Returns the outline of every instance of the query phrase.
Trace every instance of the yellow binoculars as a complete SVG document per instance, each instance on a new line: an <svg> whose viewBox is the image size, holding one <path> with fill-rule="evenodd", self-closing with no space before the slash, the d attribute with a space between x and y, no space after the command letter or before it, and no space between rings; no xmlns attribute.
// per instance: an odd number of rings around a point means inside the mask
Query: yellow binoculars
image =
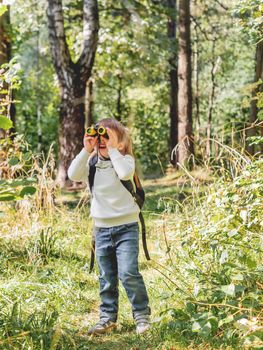
<svg viewBox="0 0 263 350"><path fill-rule="evenodd" d="M107 133L107 131L105 127L98 124L98 123L96 124L91 126L86 129L86 135L95 137L96 136L102 136L108 139L109 137Z"/></svg>

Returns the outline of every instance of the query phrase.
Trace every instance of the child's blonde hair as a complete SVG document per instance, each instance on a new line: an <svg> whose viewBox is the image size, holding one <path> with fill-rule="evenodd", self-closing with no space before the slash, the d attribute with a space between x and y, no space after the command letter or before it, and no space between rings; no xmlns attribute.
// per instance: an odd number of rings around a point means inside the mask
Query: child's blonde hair
<svg viewBox="0 0 263 350"><path fill-rule="evenodd" d="M128 128L127 128L121 123L115 119L109 118L105 118L99 121L99 125L101 125L107 128L113 129L116 133L118 137L118 141L123 143L124 144L124 148L121 153L128 154L129 154L133 156L132 146L132 142Z"/></svg>

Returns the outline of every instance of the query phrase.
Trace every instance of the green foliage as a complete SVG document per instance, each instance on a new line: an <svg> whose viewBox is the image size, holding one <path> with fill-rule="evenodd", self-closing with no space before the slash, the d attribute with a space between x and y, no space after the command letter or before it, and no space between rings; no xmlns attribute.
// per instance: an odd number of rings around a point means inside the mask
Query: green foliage
<svg viewBox="0 0 263 350"><path fill-rule="evenodd" d="M21 103L17 106L17 126L20 132L24 134L26 139L30 144L34 153L42 151L47 155L51 143L58 139L58 103L59 97L58 92L58 88L54 82L54 73L51 65L43 67L40 77L38 76L37 69L34 61L32 64L27 66L22 79L23 83L22 87L17 96ZM58 153L58 143L54 142L54 151ZM39 140L37 131L41 131L41 140ZM40 121L38 122L38 116Z"/></svg>
<svg viewBox="0 0 263 350"><path fill-rule="evenodd" d="M16 0L16 6L12 7L11 15L13 47L13 54L20 63L21 71L21 86L14 98L20 102L16 104L16 127L20 134L24 134L27 141L32 147L34 153L43 151L44 155L48 154L49 148L51 143L58 139L59 115L59 89L50 54L48 38L47 21L45 12L47 4L46 1L26 1ZM55 141L55 152L58 152L58 143ZM30 13L30 16L25 16L25 13ZM37 136L41 133L41 137Z"/></svg>
<svg viewBox="0 0 263 350"><path fill-rule="evenodd" d="M45 12L47 1L17 0L11 8L12 35L12 50L16 57L13 65L3 66L4 77L1 81L1 93L7 95L9 87L18 87L21 76L22 85L15 95L17 112L17 130L24 134L30 146L24 141L24 135L1 140L1 181L0 202L6 213L1 212L0 269L1 278L0 349L60 349L153 348L224 349L250 348L262 345L262 185L262 159L243 167L249 160L241 154L236 163L225 153L237 154L236 150L228 146L233 140L233 124L242 130L248 118L249 103L242 105L242 87L252 80L254 73L254 43L260 39L262 5L257 1L239 1L234 14L251 41L234 25L230 13L224 9L224 3L231 7L234 2L200 0L194 1L192 8L192 29L193 53L198 51L199 92L193 75L194 98L199 98L201 143L205 132L211 89L211 72L213 61L218 65L215 74L215 95L213 107L213 134L226 139L228 143L214 158L208 159L220 179L206 189L190 174L193 184L182 176L164 187L161 181L149 189L145 210L155 218L148 221L150 251L153 257L152 265L142 264L144 270L153 310L153 318L159 314L153 331L142 341L133 335L129 305L121 289L121 333L98 341L85 338L86 327L96 322L94 315L99 304L97 275L87 275L87 255L91 234L87 210L77 205L77 211L64 211L63 205L54 206L55 188L52 178L55 162L39 164L33 153L40 146L46 154L52 141L57 140L59 99L59 89L50 57ZM94 83L95 119L110 116L119 118L132 129L135 153L144 171L149 174L161 173L168 162L169 116L169 57L176 53L177 42L167 38L167 21L175 14L161 1L103 1L99 2L101 27L93 77ZM82 34L82 1L63 1L67 39L71 55L75 62L81 50ZM0 126L7 130L12 124L4 118L6 110L1 108ZM14 201L26 198L30 209L22 209ZM261 144L262 137L250 137L251 144ZM163 262L161 274L157 274L152 267ZM257 95L258 108L262 107L262 95ZM42 130L43 139L39 141L36 130ZM167 224L169 240L163 240ZM177 189L181 181L182 191ZM195 108L193 118L197 121ZM80 340L79 332L85 335ZM213 39L216 47L213 53ZM5 10L0 4L0 12Z"/></svg>
<svg viewBox="0 0 263 350"><path fill-rule="evenodd" d="M25 314L20 304L17 302L9 306L9 311L3 311L3 304L1 308L0 319L0 334L1 340L0 345L0 349L14 349L18 347L21 348L31 348L31 346L36 346L36 344L41 344L39 349L43 350L56 348L52 345L56 335L56 330L55 326L58 318L58 311L38 313Z"/></svg>
<svg viewBox="0 0 263 350"><path fill-rule="evenodd" d="M55 244L57 239L56 235L52 232L52 227L48 227L47 231L43 229L41 230L39 239L36 241L34 249L37 255L40 255L41 259L46 263L48 262L48 258L52 256L55 252Z"/></svg>
<svg viewBox="0 0 263 350"><path fill-rule="evenodd" d="M1 189L0 192L0 201L15 201L19 200L24 199L24 197L28 195L32 195L36 192L36 188L32 186L28 186L32 184L36 184L36 179L32 179L28 178L27 179L19 180L0 180Z"/></svg>
<svg viewBox="0 0 263 350"><path fill-rule="evenodd" d="M257 107L259 111L258 110L257 119L262 122L263 118L262 110L263 104L263 93L261 92L261 88L263 84L263 82L260 78L257 82L254 82L246 85L243 89L243 95L245 96L243 100L243 107L249 108L248 107L250 106L251 100L255 100L256 102ZM252 98L252 95L254 91L257 91L256 96L255 94Z"/></svg>
<svg viewBox="0 0 263 350"><path fill-rule="evenodd" d="M13 92L19 89L21 82L20 76L21 72L20 65L14 57L7 63L2 64L0 68L0 120L1 126L5 131L13 126L12 120L7 121L4 117L5 116L10 118L9 115L8 109L11 103L17 101L12 101L11 98Z"/></svg>
<svg viewBox="0 0 263 350"><path fill-rule="evenodd" d="M94 121L106 117L115 117L120 119L127 125L136 130L136 139L144 142L148 151L150 141L140 137L137 126L138 116L145 112L143 120L147 119L147 115L155 119L157 125L169 127L169 71L172 57L176 57L177 41L167 36L167 22L175 16L175 10L169 7L167 2L155 1L103 1L99 2L100 28L99 42L93 70L94 112ZM233 26L231 15L234 0L227 4L228 12L217 2L199 0L194 3L192 10L192 31L193 52L198 52L199 91L196 90L195 77L193 73L193 87L194 97L199 99L199 110L200 128L197 122L196 104L194 103L193 119L196 127L195 135L200 138L205 137L211 87L211 73L213 57L212 46L216 40L214 56L217 65L215 80L215 93L212 112L212 135L216 137L230 131L234 122L236 128L243 129L248 119L248 107L243 105L241 88L249 82L254 73L253 61L254 57L253 51L254 47L248 43L240 28ZM47 155L50 143L58 139L59 89L52 63L49 50L47 23L45 12L47 3L43 0L37 2L16 0L17 6L11 6L11 14L13 51L23 70L21 87L16 97L20 102L17 106L17 129L24 134L35 152L43 151ZM64 19L67 41L72 59L76 61L82 49L83 30L82 25L82 1L63 1ZM154 151L150 152L148 164L143 164L143 171L150 173L160 171L160 161L165 168L169 160L168 131L160 134L160 147L155 147L156 137L152 141ZM136 99L141 103L134 103L133 95L151 90L151 107L146 94L137 95ZM140 146L136 154L139 155L144 146ZM56 141L54 152L59 153ZM156 124L149 121L148 127ZM251 14L257 13L254 8ZM42 137L38 137L38 133L42 133Z"/></svg>
<svg viewBox="0 0 263 350"><path fill-rule="evenodd" d="M237 18L239 18L239 24L243 29L249 36L252 41L257 42L258 40L262 40L262 36L263 32L262 30L263 20L263 6L261 0L239 0L234 10L233 11L233 15Z"/></svg>
<svg viewBox="0 0 263 350"><path fill-rule="evenodd" d="M212 68L214 72L214 94L212 112L212 137L224 140L229 146L231 139L223 136L231 133L231 128L239 130L244 128L249 118L249 106L242 105L242 88L251 81L254 75L254 56L255 48L253 43L249 43L246 37L239 26L233 26L233 19L230 15L234 2L224 2L228 10L225 10L218 2L203 1L197 1L193 9L194 20L192 24L192 34L194 61L197 65L198 72L195 72L193 67L193 120L195 127L195 134L197 138L202 139L206 137L206 127L208 119L208 112L211 101L212 77ZM197 100L199 103L199 115L200 123L197 119ZM236 141L241 143L242 138L239 136ZM197 74L198 76L198 86L197 83Z"/></svg>
<svg viewBox="0 0 263 350"><path fill-rule="evenodd" d="M7 130L9 129L13 126L13 122L8 118L4 116L0 116L0 128L5 129L3 130Z"/></svg>
<svg viewBox="0 0 263 350"><path fill-rule="evenodd" d="M99 45L96 56L94 71L94 86L95 104L94 115L97 120L107 116L118 118L133 130L135 152L141 164L143 171L149 174L153 172L158 173L162 172L161 166L165 167L169 157L168 152L168 138L169 126L167 109L168 97L167 99L168 87L166 82L169 67L168 58L175 44L167 38L167 7L161 4L157 5L152 2L143 1L133 3L118 1L111 2L102 0L101 4ZM158 126L163 132L158 132Z"/></svg>
<svg viewBox="0 0 263 350"><path fill-rule="evenodd" d="M0 4L0 18L7 10L7 5Z"/></svg>
<svg viewBox="0 0 263 350"><path fill-rule="evenodd" d="M184 300L185 308L181 310L176 309L172 310L173 324L177 331L183 331L190 336L196 334L197 339L219 338L227 344L251 344L263 341L261 310L263 305L262 292L263 281L262 277L263 265L262 235L263 191L263 161L259 160L245 167L242 173L230 182L211 185L208 193L195 207L194 211L190 209L192 205L184 204L182 215L187 219L177 220L175 235L179 238L178 232L180 232L180 244L171 249L171 254L174 259L170 269L176 268L175 273L177 283L181 281L180 285L185 286L179 293Z"/></svg>
<svg viewBox="0 0 263 350"><path fill-rule="evenodd" d="M167 116L162 106L155 102L148 106L141 101L137 101L136 104L134 119L134 133L133 131L135 154L139 161L144 172L148 173L158 172L156 173L162 174L167 162L169 161L167 152L169 132Z"/></svg>
<svg viewBox="0 0 263 350"><path fill-rule="evenodd" d="M263 137L261 136L253 136L246 139L249 141L249 145L258 145L263 143Z"/></svg>
<svg viewBox="0 0 263 350"><path fill-rule="evenodd" d="M34 194L36 192L36 188L32 184L36 183L36 179L24 176L31 166L32 162L32 155L27 148L28 145L18 136L14 139L8 136L0 140L1 151L0 155L1 165L1 178L0 182L1 186L0 195L0 201L15 201L23 199L26 196ZM4 86L5 82L11 90L19 88L20 82L17 74L18 68L16 67L15 60L11 60L9 64L4 65L0 75L0 86ZM7 130L13 126L13 122L8 118L4 116L0 116L0 128ZM6 110L6 103L5 99L0 101L0 109L2 113Z"/></svg>
<svg viewBox="0 0 263 350"><path fill-rule="evenodd" d="M71 193L66 196L75 197L76 211L60 206L49 213L29 211L28 220L22 223L23 212L10 210L0 222L3 228L0 243L0 289L3 300L0 315L0 349L11 349L32 347L37 350L43 349L43 341L48 349L53 341L60 349L113 349L121 343L123 348L156 349L169 349L176 346L180 349L240 349L246 346L252 348L261 343L262 276L262 173L263 162L259 160L240 169L241 175L232 177L227 174L206 187L195 178L192 182L177 174L172 185L167 177L167 183L159 179L157 183L147 181L150 186L144 186L147 192L145 209L151 218L147 220L148 240L152 261L146 264L141 251L141 270L145 279L151 303L153 327L147 337L140 339L135 335L130 306L124 290L120 289L120 313L119 318L120 332L104 336L102 344L100 339L91 339L86 336L86 329L97 320L97 310L99 306L98 277L97 268L92 275L87 273L92 226L85 207L80 208L81 193ZM18 302L18 317L11 317L13 305ZM37 318L34 329L30 320L33 315ZM53 323L48 321L53 312L57 313ZM162 199L163 205L158 210L157 205ZM164 233L168 236L166 245L163 237ZM183 186L180 192L179 183Z"/></svg>
<svg viewBox="0 0 263 350"><path fill-rule="evenodd" d="M3 82L5 82L8 86L10 90L16 90L20 87L21 83L21 67L20 63L17 62L17 58L13 57L8 63L1 64L1 73L0 77L1 87L3 86ZM5 93L2 90L1 93Z"/></svg>

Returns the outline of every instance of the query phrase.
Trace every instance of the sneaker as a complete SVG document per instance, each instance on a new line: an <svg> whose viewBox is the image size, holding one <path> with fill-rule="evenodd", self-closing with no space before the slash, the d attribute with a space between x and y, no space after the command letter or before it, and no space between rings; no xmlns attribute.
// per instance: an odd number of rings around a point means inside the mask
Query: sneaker
<svg viewBox="0 0 263 350"><path fill-rule="evenodd" d="M140 319L136 320L136 333L139 335L144 333L149 330L151 325L150 326L149 316L147 315L143 317L140 317Z"/></svg>
<svg viewBox="0 0 263 350"><path fill-rule="evenodd" d="M89 328L88 333L90 335L97 335L102 334L109 333L115 329L117 328L117 324L115 322L109 321L111 320L106 321L102 319L97 323L93 326L94 327Z"/></svg>

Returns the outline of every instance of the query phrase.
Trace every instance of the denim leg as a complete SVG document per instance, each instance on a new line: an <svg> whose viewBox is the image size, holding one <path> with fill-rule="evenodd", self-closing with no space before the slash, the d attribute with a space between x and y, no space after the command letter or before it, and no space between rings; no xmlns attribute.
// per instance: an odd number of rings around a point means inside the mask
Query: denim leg
<svg viewBox="0 0 263 350"><path fill-rule="evenodd" d="M138 269L139 238L138 223L131 223L133 224L122 225L116 234L116 251L118 266L118 274L121 281L127 293L129 299L132 305L133 315L135 319L141 315L150 315L149 301L143 278Z"/></svg>
<svg viewBox="0 0 263 350"><path fill-rule="evenodd" d="M110 320L114 322L117 320L118 306L118 272L116 255L115 250L112 246L112 243L110 234L110 230L105 228L96 230L96 257L99 268L100 274L99 278L100 284L100 296L101 300L100 309L100 319Z"/></svg>

